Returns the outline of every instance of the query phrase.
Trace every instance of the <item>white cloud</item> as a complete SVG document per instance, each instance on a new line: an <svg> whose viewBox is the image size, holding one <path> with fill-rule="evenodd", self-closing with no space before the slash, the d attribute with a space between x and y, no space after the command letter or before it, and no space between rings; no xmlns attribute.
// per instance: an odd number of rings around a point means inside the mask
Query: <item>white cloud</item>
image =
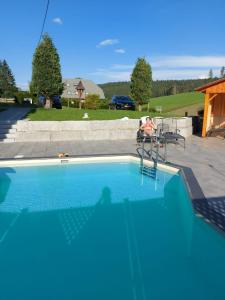
<svg viewBox="0 0 225 300"><path fill-rule="evenodd" d="M128 81L130 80L130 76L131 72L129 71L125 71L119 72L106 69L98 69L97 71L90 74L91 75L95 76L102 79L101 81L103 82L106 81Z"/></svg>
<svg viewBox="0 0 225 300"><path fill-rule="evenodd" d="M100 47L104 47L114 45L119 43L119 40L117 39L107 39L102 41L97 45L98 49Z"/></svg>
<svg viewBox="0 0 225 300"><path fill-rule="evenodd" d="M206 68L211 68L222 67L225 63L225 56L157 56L153 57L149 57L148 59L151 64L153 68Z"/></svg>
<svg viewBox="0 0 225 300"><path fill-rule="evenodd" d="M215 76L219 76L221 67L225 65L225 56L155 56L147 58L150 63L152 67L153 75L154 80L191 79L200 78L198 79L208 78L209 69L213 68L212 69ZM135 65L129 64L113 64L107 68L99 69L90 75L98 77L98 80L102 82L113 81L126 81L130 80L130 76Z"/></svg>
<svg viewBox="0 0 225 300"><path fill-rule="evenodd" d="M115 64L113 65L109 68L116 70L129 70L134 68L134 65L119 64Z"/></svg>
<svg viewBox="0 0 225 300"><path fill-rule="evenodd" d="M52 19L53 23L60 25L64 24L63 23L62 19L59 17L54 18L53 21Z"/></svg>
<svg viewBox="0 0 225 300"><path fill-rule="evenodd" d="M214 55L206 56L187 56L157 56L149 58L148 59L152 67L153 71L153 79L183 79L206 78L208 77L209 69L213 68L213 72L215 76L219 76L220 68L225 65L225 56L212 56Z"/></svg>
<svg viewBox="0 0 225 300"><path fill-rule="evenodd" d="M153 79L156 80L169 80L178 79L176 80L183 79L196 79L196 78L200 79L207 78L208 76L208 70L196 69L187 69L183 68L175 69L154 69L153 67Z"/></svg>
<svg viewBox="0 0 225 300"><path fill-rule="evenodd" d="M116 49L115 52L119 54L125 54L126 53L125 49L119 48L121 49Z"/></svg>
<svg viewBox="0 0 225 300"><path fill-rule="evenodd" d="M29 89L29 83L18 83L17 85L20 89L24 91L28 91Z"/></svg>
<svg viewBox="0 0 225 300"><path fill-rule="evenodd" d="M158 70L153 69L153 79L156 80L166 80L193 79L197 78L201 79L209 77L208 76L208 71L200 69L193 70L179 69L174 69ZM99 69L95 72L94 72L89 75L97 77L99 82L116 81L129 81L132 71L132 69L128 70L122 70L114 69L111 67L108 69ZM215 75L219 75L219 70L217 70L218 72L214 72Z"/></svg>

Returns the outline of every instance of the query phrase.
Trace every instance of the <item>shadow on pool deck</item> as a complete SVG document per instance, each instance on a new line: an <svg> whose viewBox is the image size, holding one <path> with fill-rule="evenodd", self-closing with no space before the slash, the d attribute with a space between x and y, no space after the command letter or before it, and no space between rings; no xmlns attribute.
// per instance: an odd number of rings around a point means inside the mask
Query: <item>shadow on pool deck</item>
<svg viewBox="0 0 225 300"><path fill-rule="evenodd" d="M193 201L193 205L196 212L203 216L206 221L214 225L225 233L225 196L223 197L218 197L206 199L196 199Z"/></svg>

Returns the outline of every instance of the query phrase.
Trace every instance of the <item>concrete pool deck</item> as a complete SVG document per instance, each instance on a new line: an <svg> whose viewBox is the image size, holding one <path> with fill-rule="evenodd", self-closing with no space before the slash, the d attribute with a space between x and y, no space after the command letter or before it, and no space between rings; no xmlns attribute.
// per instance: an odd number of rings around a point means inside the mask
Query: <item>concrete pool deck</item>
<svg viewBox="0 0 225 300"><path fill-rule="evenodd" d="M184 167L191 168L205 197L201 197L202 193L197 191L199 189L196 184L196 195L193 204L196 211L208 221L214 224L225 233L225 140L221 140L216 138L207 138L203 139L199 137L193 136L186 140L186 150L178 145L169 144L167 160L172 164L179 165ZM138 146L135 140L122 140L118 141L90 141L56 142L37 142L15 143L0 143L0 160L26 158L56 158L59 152L67 152L71 156L100 155L133 154L137 154L136 149ZM190 174L190 177L193 182L193 188L195 189L195 178Z"/></svg>

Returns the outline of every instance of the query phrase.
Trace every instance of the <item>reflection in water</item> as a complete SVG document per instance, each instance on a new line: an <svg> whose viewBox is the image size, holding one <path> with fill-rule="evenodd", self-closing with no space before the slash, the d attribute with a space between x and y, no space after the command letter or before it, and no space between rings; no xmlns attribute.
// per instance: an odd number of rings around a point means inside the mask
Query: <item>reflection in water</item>
<svg viewBox="0 0 225 300"><path fill-rule="evenodd" d="M94 213L95 211L95 207L80 207L82 208L77 208L59 211L58 214L59 221L62 227L62 228L67 244L70 246L73 241L80 233L81 231L88 222Z"/></svg>
<svg viewBox="0 0 225 300"><path fill-rule="evenodd" d="M5 199L9 189L11 182L10 177L6 174L9 173L15 173L15 170L11 168L1 168L0 171L0 204L4 202Z"/></svg>
<svg viewBox="0 0 225 300"><path fill-rule="evenodd" d="M16 223L19 216L19 212L18 214L7 213L9 214L1 213L1 206L6 199L11 183L11 180L8 174L15 173L16 173L14 169L10 168L0 168L0 244L4 241L9 233Z"/></svg>
<svg viewBox="0 0 225 300"><path fill-rule="evenodd" d="M111 192L110 188L106 186L106 187L103 188L101 196L98 203L102 205L107 205L112 203Z"/></svg>
<svg viewBox="0 0 225 300"><path fill-rule="evenodd" d="M108 187L104 187L102 190L101 196L100 196L99 200L95 206L90 206L75 208L73 208L65 210L59 210L58 213L59 221L62 227L65 238L68 245L72 245L71 244L80 233L82 229L86 226L95 212L97 207L101 205L107 205L111 204L112 201L111 196L111 191Z"/></svg>

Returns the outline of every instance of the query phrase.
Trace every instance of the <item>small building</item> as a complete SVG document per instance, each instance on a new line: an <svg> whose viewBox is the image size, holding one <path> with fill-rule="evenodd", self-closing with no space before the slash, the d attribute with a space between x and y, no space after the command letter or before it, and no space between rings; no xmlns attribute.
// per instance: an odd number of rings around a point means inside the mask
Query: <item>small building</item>
<svg viewBox="0 0 225 300"><path fill-rule="evenodd" d="M96 84L93 81L85 79L77 78L73 78L75 79L63 79L64 86L64 90L62 96L64 98L78 99L85 100L86 96L89 94L95 94L99 95L100 99L105 99L104 93L102 89Z"/></svg>
<svg viewBox="0 0 225 300"><path fill-rule="evenodd" d="M196 91L201 92L205 94L204 111L204 115L202 131L202 137L206 136L208 131L213 129L217 129L225 127L225 78L221 78L223 79L220 79L205 85L196 89Z"/></svg>

